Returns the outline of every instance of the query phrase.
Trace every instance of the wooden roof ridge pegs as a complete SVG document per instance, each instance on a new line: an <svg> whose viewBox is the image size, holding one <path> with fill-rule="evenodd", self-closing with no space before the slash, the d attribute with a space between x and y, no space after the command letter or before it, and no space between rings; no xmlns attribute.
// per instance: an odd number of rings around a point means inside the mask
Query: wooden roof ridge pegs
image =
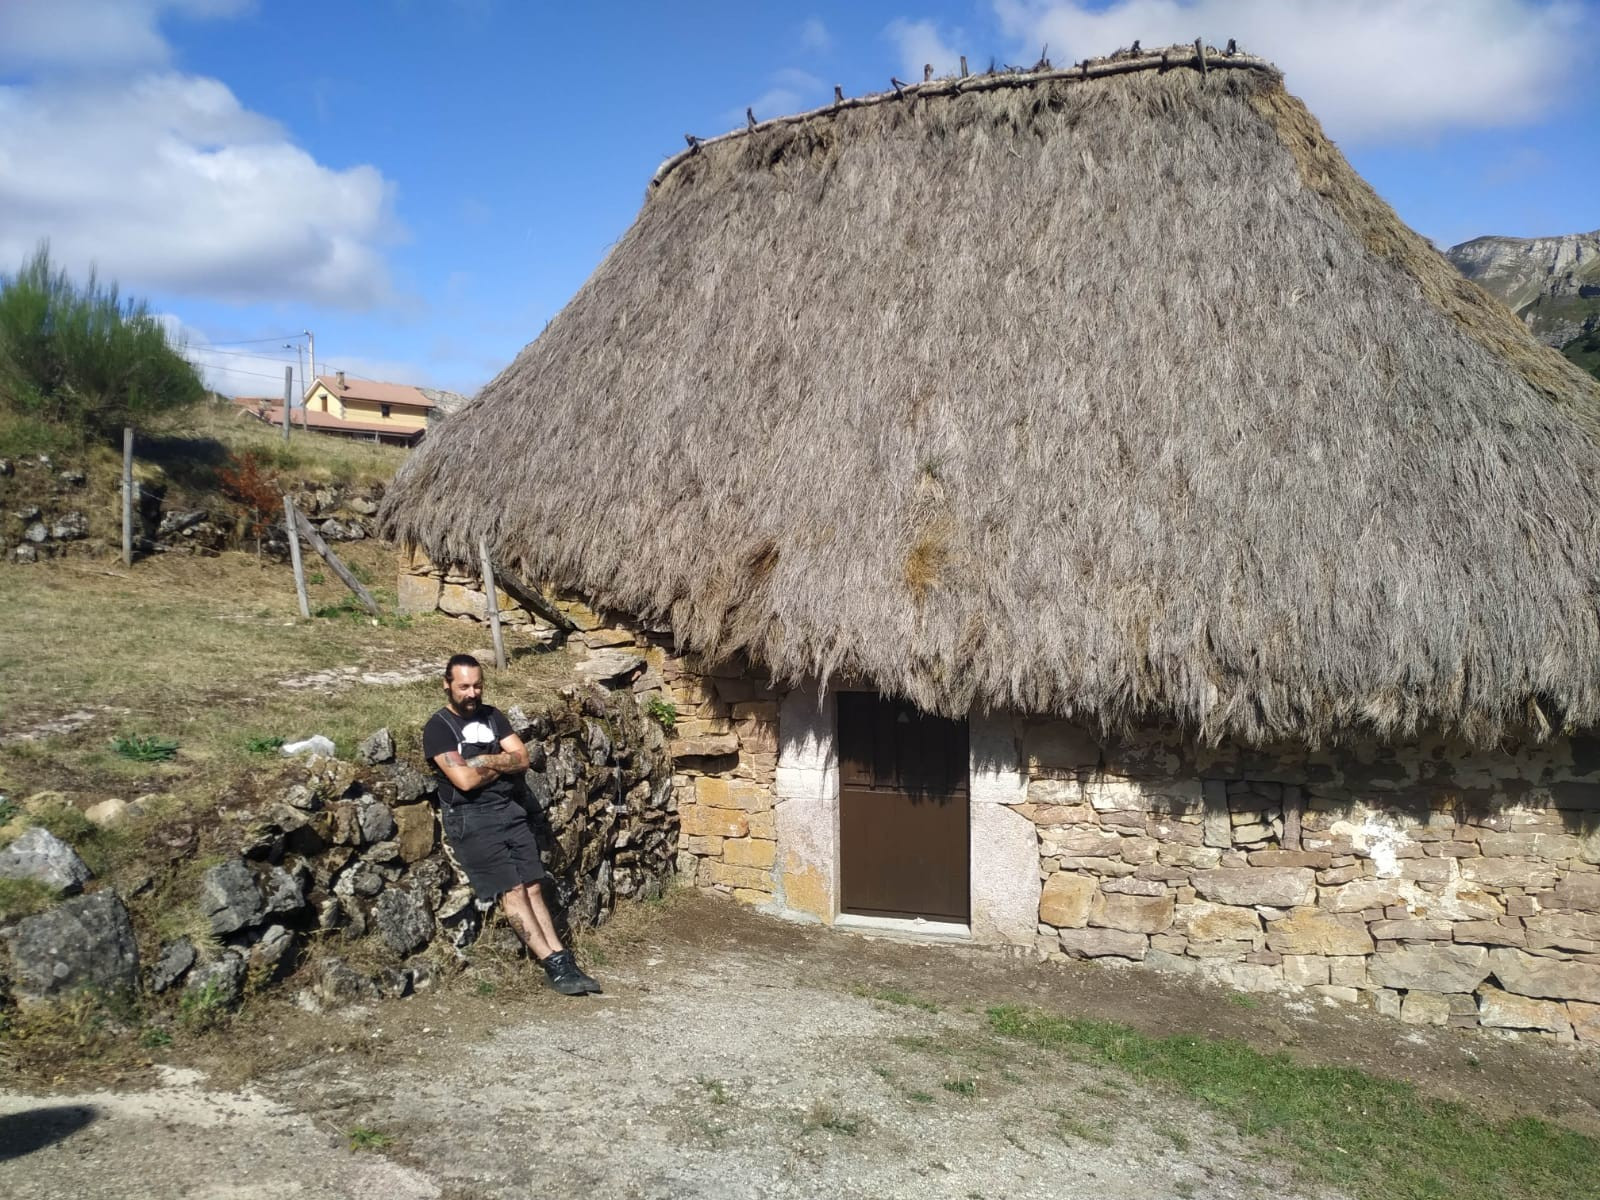
<svg viewBox="0 0 1600 1200"><path fill-rule="evenodd" d="M891 76L891 84L895 92L897 98L903 98L904 91L903 90L906 85L895 77Z"/></svg>
<svg viewBox="0 0 1600 1200"><path fill-rule="evenodd" d="M754 116L752 107L747 107L746 111L747 125L747 130L754 130L756 126L757 122Z"/></svg>
<svg viewBox="0 0 1600 1200"><path fill-rule="evenodd" d="M844 103L844 98L841 86L836 84L833 89L834 93L834 102L836 106Z"/></svg>
<svg viewBox="0 0 1600 1200"><path fill-rule="evenodd" d="M1236 39L1229 37L1226 47L1225 54L1230 57L1237 54L1237 48Z"/></svg>
<svg viewBox="0 0 1600 1200"><path fill-rule="evenodd" d="M959 60L960 77L965 79L968 75L967 59L965 55L960 55Z"/></svg>
<svg viewBox="0 0 1600 1200"><path fill-rule="evenodd" d="M698 151L700 145L701 139L690 133L686 133L684 136L686 142L691 151Z"/></svg>
<svg viewBox="0 0 1600 1200"><path fill-rule="evenodd" d="M1194 44L1196 54L1200 70L1203 76L1208 73L1208 67L1203 40L1202 38L1196 38Z"/></svg>
<svg viewBox="0 0 1600 1200"><path fill-rule="evenodd" d="M934 69L931 63L924 64L923 82L927 82L932 79Z"/></svg>

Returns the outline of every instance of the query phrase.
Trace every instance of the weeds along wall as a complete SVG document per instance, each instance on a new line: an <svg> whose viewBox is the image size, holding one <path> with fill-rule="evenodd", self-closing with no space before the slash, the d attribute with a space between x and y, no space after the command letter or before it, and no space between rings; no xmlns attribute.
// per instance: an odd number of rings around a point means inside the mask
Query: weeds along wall
<svg viewBox="0 0 1600 1200"><path fill-rule="evenodd" d="M1037 829L1041 881L1037 946L1047 958L1116 958L1206 976L1247 992L1301 986L1335 1001L1367 1002L1410 1023L1540 1031L1561 1038L1600 1042L1600 740L1571 737L1484 753L1441 739L1398 746L1367 742L1315 751L1197 747L1174 732L1150 730L1104 739L1064 721L1019 721L1025 776L1022 798L1012 807Z"/></svg>

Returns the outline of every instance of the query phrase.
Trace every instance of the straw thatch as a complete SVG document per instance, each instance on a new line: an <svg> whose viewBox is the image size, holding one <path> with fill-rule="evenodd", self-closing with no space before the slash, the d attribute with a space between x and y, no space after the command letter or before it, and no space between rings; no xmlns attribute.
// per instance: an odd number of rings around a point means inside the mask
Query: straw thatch
<svg viewBox="0 0 1600 1200"><path fill-rule="evenodd" d="M851 675L948 714L981 705L1118 719L1175 717L1209 737L1320 739L1356 727L1395 735L1430 726L1485 740L1509 728L1600 719L1596 388L1404 226L1355 174L1269 66L1243 59L1151 69L947 81L719 139L667 164L628 234L537 341L412 457L388 495L386 531L442 560L470 561L480 533L524 572L672 627L683 643L715 656L743 651L780 677Z"/></svg>

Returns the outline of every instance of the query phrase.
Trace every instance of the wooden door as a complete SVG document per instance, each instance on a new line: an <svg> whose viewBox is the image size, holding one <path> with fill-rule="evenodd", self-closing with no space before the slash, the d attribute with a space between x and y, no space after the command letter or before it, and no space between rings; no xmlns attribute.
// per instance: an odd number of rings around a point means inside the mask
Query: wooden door
<svg viewBox="0 0 1600 1200"><path fill-rule="evenodd" d="M929 716L908 703L870 693L846 692L837 694L839 728L841 909L847 913L903 917L925 917L965 922L969 915L968 729L965 721Z"/></svg>

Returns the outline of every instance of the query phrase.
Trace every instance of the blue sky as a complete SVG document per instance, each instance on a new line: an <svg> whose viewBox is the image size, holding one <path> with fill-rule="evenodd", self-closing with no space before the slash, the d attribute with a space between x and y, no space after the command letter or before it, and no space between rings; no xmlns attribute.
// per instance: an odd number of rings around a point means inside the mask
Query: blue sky
<svg viewBox="0 0 1600 1200"><path fill-rule="evenodd" d="M837 82L849 95L884 89L891 74L920 79L921 67L1034 61L1045 44L1058 64L1128 45L1236 37L1242 47L1275 60L1357 168L1411 225L1443 246L1488 232L1530 237L1600 228L1600 0L976 0L557 3L552 0L0 0L0 270L12 270L42 237L72 270L94 265L174 321L218 388L235 393L281 393L284 336L314 330L320 368L472 392L505 366L574 293L635 216L654 167L682 147L685 132L706 136L742 123L747 104L762 118L825 103Z"/></svg>

